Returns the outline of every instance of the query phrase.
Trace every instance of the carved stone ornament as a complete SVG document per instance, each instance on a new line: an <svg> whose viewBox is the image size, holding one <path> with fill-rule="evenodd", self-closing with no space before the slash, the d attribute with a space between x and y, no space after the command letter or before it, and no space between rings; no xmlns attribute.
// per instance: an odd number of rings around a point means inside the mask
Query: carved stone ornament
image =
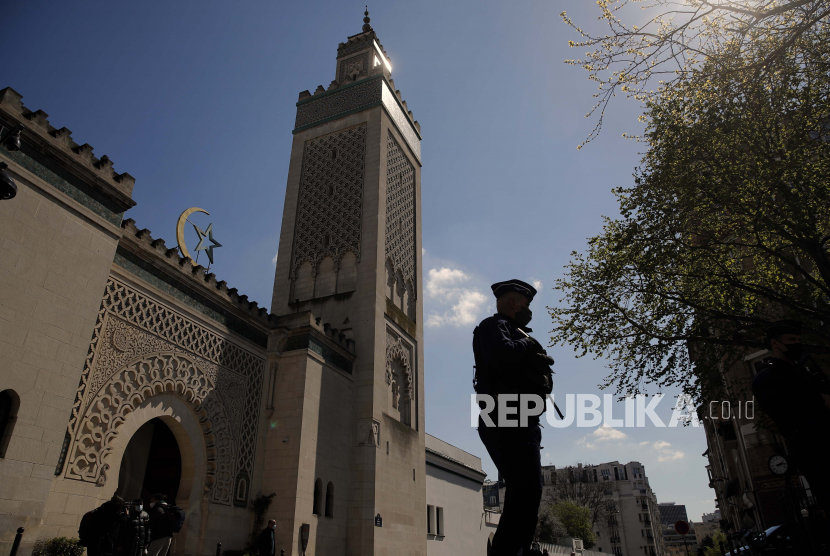
<svg viewBox="0 0 830 556"><path fill-rule="evenodd" d="M386 217L385 240L385 257L392 265L394 273L403 275L404 284L398 285L409 290L411 300L416 298L415 224L415 169L395 139L390 131L387 138Z"/></svg>
<svg viewBox="0 0 830 556"><path fill-rule="evenodd" d="M336 268L344 254L351 250L359 263L360 252L364 182L364 168L366 133L366 125L362 124L345 130L310 140L305 143L291 267L292 278L296 277L297 270L302 263L308 261L312 264L315 276L320 261L325 257L331 257Z"/></svg>
<svg viewBox="0 0 830 556"><path fill-rule="evenodd" d="M397 361L403 369L404 373L404 386L403 397L410 399L414 399L413 384L413 376L410 361L410 349L408 345L403 342L401 338L394 335L387 329L386 356L386 383L391 385L393 372L392 368L393 362Z"/></svg>
<svg viewBox="0 0 830 556"><path fill-rule="evenodd" d="M369 64L369 59L370 51L362 54L340 61L340 69L338 81L343 82L346 76L347 76L354 80L358 77L367 75Z"/></svg>
<svg viewBox="0 0 830 556"><path fill-rule="evenodd" d="M360 419L357 424L357 446L361 446L380 447L380 439L379 435L380 431L380 423L373 419Z"/></svg>
<svg viewBox="0 0 830 556"><path fill-rule="evenodd" d="M173 393L189 403L198 417L207 450L206 490L210 501L221 504L239 503L233 493L243 492L247 498L247 489L235 489L234 479L243 476L252 477L257 434L259 397L262 387L265 360L114 278L109 278L68 426L65 478L105 485L119 428L131 412L152 396L163 393Z"/></svg>

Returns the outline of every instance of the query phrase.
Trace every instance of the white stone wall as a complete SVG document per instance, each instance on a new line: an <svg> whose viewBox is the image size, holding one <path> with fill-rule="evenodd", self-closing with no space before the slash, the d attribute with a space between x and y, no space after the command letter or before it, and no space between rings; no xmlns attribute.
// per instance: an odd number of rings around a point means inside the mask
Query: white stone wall
<svg viewBox="0 0 830 556"><path fill-rule="evenodd" d="M349 455L341 459L348 462L346 525L339 542L347 554L387 554L422 555L426 552L424 507L426 494L423 429L423 364L422 283L417 281L415 299L408 313L390 315L387 307L385 259L386 197L386 157L389 132L397 133L382 107L375 107L295 134L292 148L271 311L278 315L309 311L354 342L357 358L352 372L353 382L349 408L343 407L335 420L348 423L354 434L374 425L378 428L379 446L368 446L353 435ZM307 141L361 125L366 125L364 183L359 263L349 253L341 262L333 295L321 295L331 291L331 280L325 266L321 264L322 273L315 276L301 265L295 283L290 280L303 169L303 152ZM399 411L391 411L391 382L387 382L387 334L389 329L405 335L411 349L412 393L408 420L402 418ZM292 547L296 547L299 524L311 524L314 543L322 542L325 519L319 526L319 537L313 523L301 520L310 513L313 481L304 479L286 489L287 494L294 490L297 510L289 520L277 528L290 528ZM415 267L421 269L420 200L420 165L413 159L416 203L415 220ZM322 463L341 455L303 436L302 445ZM300 369L289 371L306 380L312 367L303 363ZM374 517L379 513L383 517L383 527L374 527ZM298 400L291 402L304 408L314 399ZM265 478L272 474L270 459L266 458ZM308 387L303 395L314 397L315 387ZM305 466L313 468L319 464L309 460ZM310 541L307 555L323 552L312 552ZM290 457L301 458L300 451ZM300 509L307 502L309 510Z"/></svg>
<svg viewBox="0 0 830 556"><path fill-rule="evenodd" d="M26 527L21 554L26 555L37 537L76 536L79 516L93 507L94 499L85 496L75 497L53 490L53 480L70 413L106 282L121 230L14 162L5 159L18 186L17 197L0 202L0 382L3 389L13 389L20 398L20 406L8 448L0 463L0 551L8 551L18 526Z"/></svg>
<svg viewBox="0 0 830 556"><path fill-rule="evenodd" d="M427 453L426 483L427 487L426 505L434 508L442 507L444 528L443 535L429 534L424 526L423 534L427 540L427 556L487 556L487 541L496 530L499 514L483 511L482 478L472 478L476 474L463 475L467 474L458 464L445 460L438 456ZM426 446L473 467L481 469L480 459L432 436L426 434ZM425 505L423 512L428 511Z"/></svg>

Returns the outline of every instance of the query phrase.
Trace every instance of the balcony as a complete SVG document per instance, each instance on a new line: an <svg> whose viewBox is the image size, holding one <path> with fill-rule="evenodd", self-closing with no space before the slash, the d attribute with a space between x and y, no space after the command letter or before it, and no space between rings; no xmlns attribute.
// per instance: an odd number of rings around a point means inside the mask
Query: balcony
<svg viewBox="0 0 830 556"><path fill-rule="evenodd" d="M650 526L651 524L651 520L649 519L644 519L643 523L645 524L643 525Z"/></svg>
<svg viewBox="0 0 830 556"><path fill-rule="evenodd" d="M620 537L618 536L613 536L610 538L610 542L613 543L621 543Z"/></svg>

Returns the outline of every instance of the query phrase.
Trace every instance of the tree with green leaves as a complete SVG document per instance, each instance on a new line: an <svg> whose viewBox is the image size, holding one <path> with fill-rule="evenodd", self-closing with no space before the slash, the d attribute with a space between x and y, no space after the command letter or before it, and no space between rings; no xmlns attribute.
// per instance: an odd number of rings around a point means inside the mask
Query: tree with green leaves
<svg viewBox="0 0 830 556"><path fill-rule="evenodd" d="M557 544L556 543L562 538L568 535L566 528L554 513L552 506L544 504L540 506L535 537L541 542Z"/></svg>
<svg viewBox="0 0 830 556"><path fill-rule="evenodd" d="M570 501L560 501L551 506L551 512L561 523L564 526L567 536L581 539L585 549L589 549L595 545L596 540L592 529L591 518L591 513L589 509Z"/></svg>
<svg viewBox="0 0 830 556"><path fill-rule="evenodd" d="M707 545L704 549L704 556L724 556L720 548L722 542L725 547L727 541L725 533L721 530L717 530L714 535L711 539L711 546Z"/></svg>
<svg viewBox="0 0 830 556"><path fill-rule="evenodd" d="M606 33L596 33L583 29L562 12L563 21L580 35L580 40L568 42L573 49L591 48L582 59L565 60L568 64L582 66L588 73L589 79L599 84L593 107L587 116L597 116L596 126L579 149L599 134L607 105L618 93L645 103L661 99L665 88L699 76L712 80L735 79L742 81L766 78L777 71L779 65L790 57L809 52L816 47L815 38L825 32L830 16L830 1L817 0L597 0L599 19L606 28Z"/></svg>
<svg viewBox="0 0 830 556"><path fill-rule="evenodd" d="M574 253L564 275L554 286L565 294L568 306L549 308L554 324L551 341L571 344L580 356L608 357L612 371L603 386L615 385L618 395L643 393L649 385L678 385L695 400L724 398L722 372L750 352L763 348L764 326L780 318L796 318L805 323L804 338L808 351L826 351L830 338L830 210L830 76L830 29L816 25L802 33L799 40L812 41L811 49L788 50L776 58L775 69L751 78L746 73L718 73L713 61L664 88L658 97L648 101L644 119L648 125L641 139L648 148L630 186L613 189L620 203L620 218L605 218L603 233L589 240L586 254ZM732 64L753 68L766 59L768 47L749 44Z"/></svg>

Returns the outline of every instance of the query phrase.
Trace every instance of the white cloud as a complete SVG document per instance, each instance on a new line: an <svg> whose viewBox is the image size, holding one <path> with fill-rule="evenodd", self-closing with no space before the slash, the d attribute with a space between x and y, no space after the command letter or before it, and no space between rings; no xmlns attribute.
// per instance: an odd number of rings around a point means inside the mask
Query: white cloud
<svg viewBox="0 0 830 556"><path fill-rule="evenodd" d="M618 429L609 426L604 424L595 430L592 434L599 440L621 440L626 438L627 436L625 433Z"/></svg>
<svg viewBox="0 0 830 556"><path fill-rule="evenodd" d="M651 443L648 441L644 441L639 443L639 446L643 447L648 445Z"/></svg>
<svg viewBox="0 0 830 556"><path fill-rule="evenodd" d="M536 280L532 282L533 286L538 290L541 290L543 287L542 281Z"/></svg>
<svg viewBox="0 0 830 556"><path fill-rule="evenodd" d="M658 453L658 462L664 462L678 460L685 457L685 453L681 451L672 449L671 444L665 441L657 441L652 444L654 448Z"/></svg>
<svg viewBox="0 0 830 556"><path fill-rule="evenodd" d="M275 266L276 266L278 258L278 251L273 258L272 260L272 264Z"/></svg>
<svg viewBox="0 0 830 556"><path fill-rule="evenodd" d="M440 305L451 307L442 313L434 312L429 315L426 322L427 326L438 327L447 325L456 326L464 326L474 324L478 318L488 298L479 291L473 288L465 287L464 283L470 280L470 276L460 270L443 267L439 269L429 269L426 290L429 298Z"/></svg>
<svg viewBox="0 0 830 556"><path fill-rule="evenodd" d="M588 435L578 440L577 439L577 444L583 444L590 449L596 448L598 442L620 441L626 439L627 435L620 430L604 424Z"/></svg>

